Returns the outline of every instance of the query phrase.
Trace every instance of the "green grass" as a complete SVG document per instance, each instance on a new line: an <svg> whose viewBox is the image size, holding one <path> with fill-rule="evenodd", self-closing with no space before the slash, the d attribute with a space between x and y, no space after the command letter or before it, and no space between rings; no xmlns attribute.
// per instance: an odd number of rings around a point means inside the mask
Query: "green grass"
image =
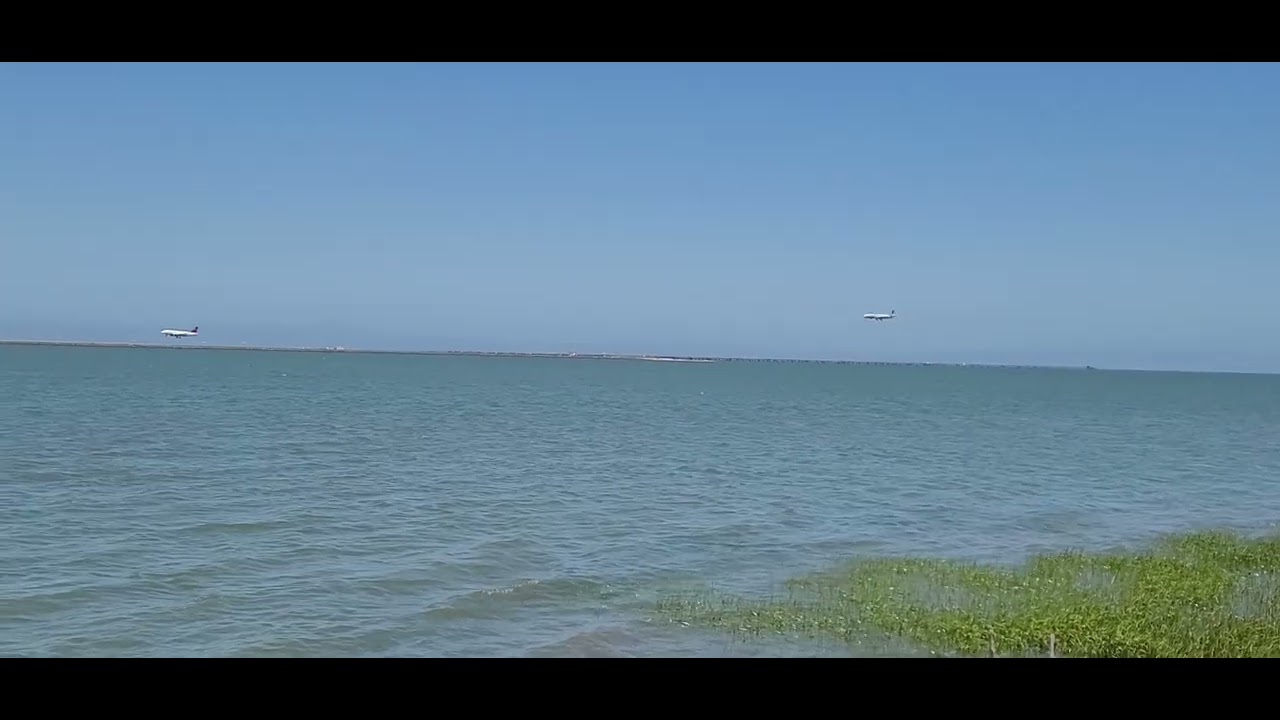
<svg viewBox="0 0 1280 720"><path fill-rule="evenodd" d="M1031 655L1047 654L1052 636L1057 656L1103 657L1280 657L1280 536L1249 538L1222 532L1201 532L1167 537L1148 550L1130 553L1067 552L1037 556L1020 568L1005 568L921 558L878 558L851 563L839 569L790 581L791 598L784 600L670 598L659 602L659 610L674 620L741 633L793 633L831 636L851 642L888 633L937 652L974 655Z"/></svg>

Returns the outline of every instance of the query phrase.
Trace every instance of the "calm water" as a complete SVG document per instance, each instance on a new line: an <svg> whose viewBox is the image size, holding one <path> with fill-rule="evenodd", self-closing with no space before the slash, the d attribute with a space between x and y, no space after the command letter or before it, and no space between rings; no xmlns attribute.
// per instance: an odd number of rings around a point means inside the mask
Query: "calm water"
<svg viewBox="0 0 1280 720"><path fill-rule="evenodd" d="M1208 526L1269 530L1280 518L1280 377L932 367L667 363L0 346L0 655L753 655L900 652L901 648L845 648L794 641L743 642L664 622L651 611L657 596L705 586L738 592L770 592L785 578L856 553L925 553L1012 562L1038 550L1140 543L1156 533Z"/></svg>

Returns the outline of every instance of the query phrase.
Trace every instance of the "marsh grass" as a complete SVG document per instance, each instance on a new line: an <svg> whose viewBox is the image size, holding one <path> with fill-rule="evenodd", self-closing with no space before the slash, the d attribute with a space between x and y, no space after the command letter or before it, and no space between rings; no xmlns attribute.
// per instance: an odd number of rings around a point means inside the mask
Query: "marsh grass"
<svg viewBox="0 0 1280 720"><path fill-rule="evenodd" d="M788 581L789 597L761 601L708 597L680 597L661 600L659 609L673 619L715 627L737 633L791 633L832 636L854 643L883 634L900 637L935 651L954 655L1047 655L1052 637L1054 656L1105 657L1280 657L1280 535L1254 539L1221 532L1201 532L1167 537L1146 551L1130 553L1063 552L1035 557L1018 569L923 558L876 558L854 562L834 570Z"/></svg>

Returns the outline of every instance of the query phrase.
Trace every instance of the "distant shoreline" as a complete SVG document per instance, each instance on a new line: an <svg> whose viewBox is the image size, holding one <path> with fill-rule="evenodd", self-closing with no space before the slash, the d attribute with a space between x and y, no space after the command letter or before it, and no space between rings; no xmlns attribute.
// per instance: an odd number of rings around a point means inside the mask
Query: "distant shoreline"
<svg viewBox="0 0 1280 720"><path fill-rule="evenodd" d="M0 338L0 346L60 346L64 347L267 352L326 353L334 354L436 356L641 361L692 364L725 363L759 363L904 367L936 367L1025 370L1062 370L1066 371L1246 375L1274 376L1280 373L1261 371L1166 369L1058 365L1029 365L1009 363L848 360L836 360L793 358L694 356L616 353L502 351L464 350L403 350L330 346L326 347L238 345L112 341L9 339Z"/></svg>
<svg viewBox="0 0 1280 720"><path fill-rule="evenodd" d="M690 356L570 352L532 352L465 350L407 350L352 348L341 346L312 347L308 346L269 346L162 343L115 341L94 341L15 339L0 339L0 346L7 345L177 350L327 353L341 354L532 358L595 360L622 360L703 364L708 363L766 363L922 367L957 367L1027 369L1094 370L1099 368L1081 366L1051 366L1004 364L845 360ZM1156 372L1183 372L1179 371L1151 371Z"/></svg>

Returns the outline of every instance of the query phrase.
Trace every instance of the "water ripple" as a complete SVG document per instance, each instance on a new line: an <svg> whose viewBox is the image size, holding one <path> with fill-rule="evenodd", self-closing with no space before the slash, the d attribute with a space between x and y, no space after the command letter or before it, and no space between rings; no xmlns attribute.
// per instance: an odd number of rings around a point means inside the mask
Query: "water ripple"
<svg viewBox="0 0 1280 720"><path fill-rule="evenodd" d="M1046 548L1112 546L1148 540L1155 533L1208 526L1267 529L1280 517L1280 495L1271 490L1280 462L1280 377L930 368L676 364L465 358L2 347L0 356L0 602L0 652L6 655L189 656L433 655L582 656L857 654L910 653L889 640L848 648L774 637L747 643L655 620L651 604L661 593L712 587L737 592L776 592L782 580L858 553L925 553L1006 562Z"/></svg>

